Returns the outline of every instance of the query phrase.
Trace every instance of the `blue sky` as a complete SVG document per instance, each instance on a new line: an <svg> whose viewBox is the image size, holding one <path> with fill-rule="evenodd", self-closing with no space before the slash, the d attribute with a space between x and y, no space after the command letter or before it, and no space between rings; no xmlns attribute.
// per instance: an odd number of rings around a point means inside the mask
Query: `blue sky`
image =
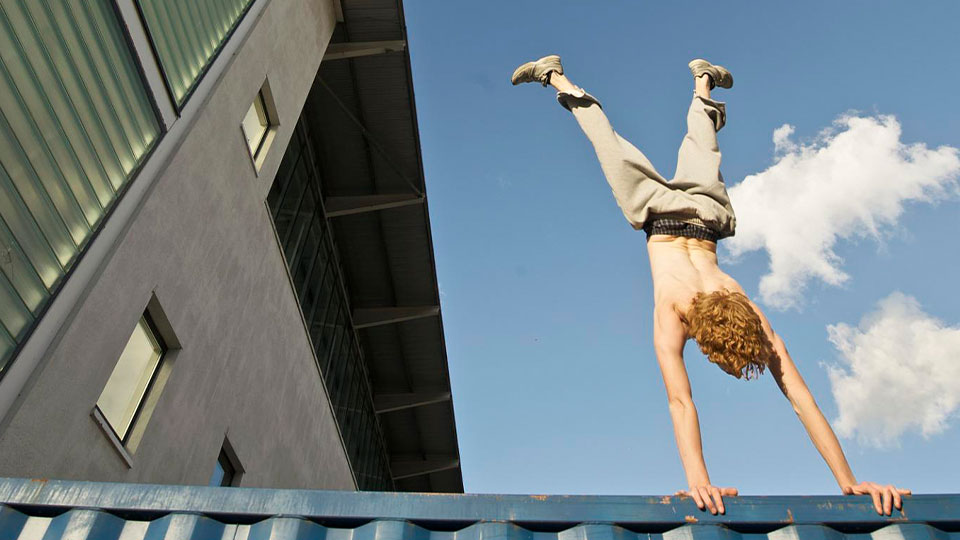
<svg viewBox="0 0 960 540"><path fill-rule="evenodd" d="M960 211L957 183L960 111L957 105L960 3L947 2L659 3L628 1L449 2L408 0L405 5L446 337L466 491L502 493L663 494L686 488L651 342L651 289L644 234L631 230L617 208L586 138L551 92L536 85L511 86L508 78L517 64L552 52L562 55L567 75L600 99L618 131L646 153L664 176L672 175L693 84L685 63L700 56L731 68L736 86L713 96L728 103L728 124L720 134L724 171L740 220L736 242L720 243L724 266L764 308L826 415L842 434L841 441L857 479L895 484L921 493L956 492L960 482L960 417L960 288L958 284ZM737 381L710 365L689 342L685 354L701 422L707 463L714 484L737 486L743 494L837 494L839 488L769 375L752 382ZM775 236L763 222L774 218L791 225Z"/></svg>

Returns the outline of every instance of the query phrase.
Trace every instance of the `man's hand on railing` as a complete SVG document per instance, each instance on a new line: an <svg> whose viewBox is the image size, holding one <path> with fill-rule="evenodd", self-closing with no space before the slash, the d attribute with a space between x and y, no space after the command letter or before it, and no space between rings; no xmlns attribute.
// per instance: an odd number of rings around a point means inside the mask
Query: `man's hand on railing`
<svg viewBox="0 0 960 540"><path fill-rule="evenodd" d="M676 491L675 496L691 496L701 511L706 507L713 515L725 513L722 497L727 496L738 496L738 491L736 488L728 487L719 488L710 484L704 484L700 485L692 486L687 490Z"/></svg>
<svg viewBox="0 0 960 540"><path fill-rule="evenodd" d="M871 495L875 509L879 515L891 515L893 506L899 510L902 510L902 495L912 495L911 491L907 489L901 489L891 485L882 486L873 482L860 482L859 484L853 485L842 486L842 490L845 495Z"/></svg>

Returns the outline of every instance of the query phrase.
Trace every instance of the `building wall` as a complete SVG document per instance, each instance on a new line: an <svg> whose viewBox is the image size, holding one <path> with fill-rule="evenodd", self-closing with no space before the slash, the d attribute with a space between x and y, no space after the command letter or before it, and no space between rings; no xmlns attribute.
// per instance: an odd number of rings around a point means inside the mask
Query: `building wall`
<svg viewBox="0 0 960 540"><path fill-rule="evenodd" d="M158 483L205 484L209 478L226 435L245 471L242 486L347 489L356 487L298 309L264 200L335 25L334 5L328 0L257 0L267 3L249 33L232 37L244 41L208 95L195 118L107 259L6 417L0 440L0 475ZM176 354L165 385L129 467L90 414L134 326L153 294L157 297L182 347ZM259 176L255 174L239 124L264 79L269 79L281 125Z"/></svg>

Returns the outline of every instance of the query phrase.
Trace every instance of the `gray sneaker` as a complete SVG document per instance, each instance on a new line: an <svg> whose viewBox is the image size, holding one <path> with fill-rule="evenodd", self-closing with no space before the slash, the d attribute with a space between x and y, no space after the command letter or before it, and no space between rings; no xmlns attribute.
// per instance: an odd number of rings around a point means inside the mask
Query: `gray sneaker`
<svg viewBox="0 0 960 540"><path fill-rule="evenodd" d="M562 75L563 71L559 55L550 55L541 58L533 62L528 62L518 67L510 78L513 85L531 82L540 82L544 87L548 85L550 72L556 72Z"/></svg>
<svg viewBox="0 0 960 540"><path fill-rule="evenodd" d="M731 88L733 85L733 78L731 73L725 68L718 65L714 65L707 61L702 59L693 59L688 65L692 74L695 78L705 73L709 74L711 78L711 87L718 86L722 88Z"/></svg>

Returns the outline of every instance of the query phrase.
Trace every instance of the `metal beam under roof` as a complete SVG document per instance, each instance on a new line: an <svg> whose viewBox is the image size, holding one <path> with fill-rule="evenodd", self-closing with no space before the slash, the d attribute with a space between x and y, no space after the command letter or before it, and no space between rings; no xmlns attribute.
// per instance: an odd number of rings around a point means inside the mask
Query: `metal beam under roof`
<svg viewBox="0 0 960 540"><path fill-rule="evenodd" d="M324 55L323 61L335 60L382 54L393 52L403 51L407 43L403 40L388 40L386 41L356 42L342 43L334 43L329 45Z"/></svg>
<svg viewBox="0 0 960 540"><path fill-rule="evenodd" d="M377 413L379 414L419 407L450 400L452 395L449 390L428 391L391 394L374 395L374 406Z"/></svg>
<svg viewBox="0 0 960 540"><path fill-rule="evenodd" d="M398 480L427 475L433 473L454 469L459 467L459 458L446 456L448 457L436 457L421 459L417 459L397 460L391 461L390 467L393 472L393 476L394 480Z"/></svg>
<svg viewBox="0 0 960 540"><path fill-rule="evenodd" d="M398 307L365 308L357 309L353 310L353 319L354 327L359 329L408 321L428 317L433 317L439 315L440 309L439 305L432 305L428 306Z"/></svg>
<svg viewBox="0 0 960 540"><path fill-rule="evenodd" d="M424 203L424 197L413 194L372 194L359 196L334 196L326 198L324 202L324 208L328 217L338 217L412 205Z"/></svg>

